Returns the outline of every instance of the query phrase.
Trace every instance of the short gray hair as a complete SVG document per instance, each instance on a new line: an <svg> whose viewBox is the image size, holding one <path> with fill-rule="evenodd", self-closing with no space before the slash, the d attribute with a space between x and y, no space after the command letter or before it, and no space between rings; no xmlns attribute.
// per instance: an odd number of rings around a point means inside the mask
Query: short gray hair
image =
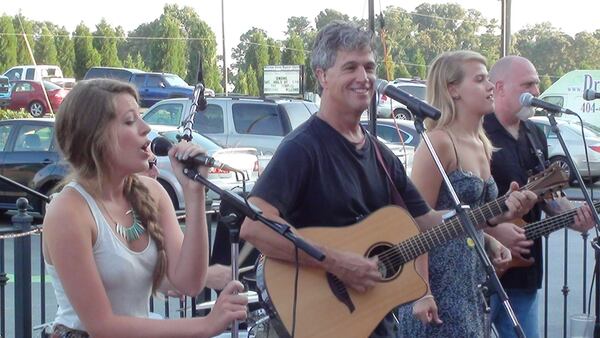
<svg viewBox="0 0 600 338"><path fill-rule="evenodd" d="M311 57L311 67L316 78L316 69L326 70L334 65L335 63L338 50L351 51L369 49L374 52L371 33L353 23L335 20L329 23L318 32L313 47ZM319 93L322 89L321 87L319 83Z"/></svg>

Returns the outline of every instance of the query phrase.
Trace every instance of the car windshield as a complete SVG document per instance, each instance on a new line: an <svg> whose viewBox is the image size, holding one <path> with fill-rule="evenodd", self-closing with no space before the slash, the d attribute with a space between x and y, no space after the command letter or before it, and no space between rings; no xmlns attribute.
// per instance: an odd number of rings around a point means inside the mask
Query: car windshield
<svg viewBox="0 0 600 338"><path fill-rule="evenodd" d="M416 97L422 100L425 100L426 96L426 87L424 86L415 86L403 85L399 85L398 87L403 90Z"/></svg>
<svg viewBox="0 0 600 338"><path fill-rule="evenodd" d="M196 132L192 132L192 143L199 145L203 148L208 152L214 152L223 148L210 139ZM158 133L163 136L173 143L178 143L177 135L179 135L179 131L174 130L172 131Z"/></svg>
<svg viewBox="0 0 600 338"><path fill-rule="evenodd" d="M176 75L172 74L165 74L164 76L166 80L169 84L171 86L173 86L186 87L190 85L183 80L183 79Z"/></svg>
<svg viewBox="0 0 600 338"><path fill-rule="evenodd" d="M600 138L600 128L589 123L585 122L584 121L583 127L584 125L584 132L586 137L596 137ZM569 123L568 126L580 136L581 136L581 125L578 121L574 123Z"/></svg>
<svg viewBox="0 0 600 338"><path fill-rule="evenodd" d="M44 86L47 91L52 90L61 89L61 87L53 83L48 81L44 81Z"/></svg>

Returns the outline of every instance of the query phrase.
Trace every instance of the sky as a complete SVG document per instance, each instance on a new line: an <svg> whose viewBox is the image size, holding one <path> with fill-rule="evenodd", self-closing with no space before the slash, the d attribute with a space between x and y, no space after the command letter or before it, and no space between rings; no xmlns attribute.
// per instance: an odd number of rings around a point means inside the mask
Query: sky
<svg viewBox="0 0 600 338"><path fill-rule="evenodd" d="M166 3L192 7L213 30L216 35L219 46L218 54L222 54L222 20L221 1L217 0L208 1L174 0L165 1L153 0L138 1L132 0L73 1L57 0L50 1L30 0L4 0L0 10L0 14L14 15L20 11L27 17L38 21L49 21L59 25L64 25L71 33L82 20L93 31L103 17L112 26L122 26L126 32L133 30L140 24L152 21L160 16ZM261 28L268 32L269 36L278 39L284 39L284 32L287 26L287 19L291 16L306 16L314 23L314 19L321 10L332 8L353 17L368 18L368 0L304 0L300 1L278 0L223 0L225 7L225 44L228 54L239 42L240 35L253 27ZM592 32L600 28L600 0L570 0L567 5L558 1L538 0L512 0L512 31L514 32L528 25L549 21L564 32L571 35L584 31ZM454 0L464 8L478 9L487 19L495 18L500 21L501 0ZM375 12L390 5L400 6L410 12L421 3L442 3L448 1L424 0L375 0Z"/></svg>

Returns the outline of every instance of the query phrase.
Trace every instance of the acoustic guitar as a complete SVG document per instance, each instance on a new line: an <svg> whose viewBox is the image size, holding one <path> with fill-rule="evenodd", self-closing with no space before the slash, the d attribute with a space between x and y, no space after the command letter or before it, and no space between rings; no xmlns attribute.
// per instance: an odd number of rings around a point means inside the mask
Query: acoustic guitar
<svg viewBox="0 0 600 338"><path fill-rule="evenodd" d="M383 281L367 292L361 294L347 287L334 275L319 268L299 266L297 289L295 336L299 338L332 337L367 337L387 314L400 305L419 298L426 293L426 283L416 271L414 260L429 250L463 234L463 228L457 216L450 218L439 225L421 233L414 220L405 210L395 206L387 206L371 214L359 223L341 228L313 227L297 229L301 236L321 245L337 250L353 252L369 257L377 257ZM257 286L262 304L271 318L271 323L280 337L289 337L292 331L294 302L294 290L296 267L294 263L273 258L262 257L257 265ZM568 175L557 166L551 166L545 171L537 175L521 189L529 189L541 197L568 184ZM476 209L468 210L468 216L479 229L485 227L485 220L501 214L506 210L505 201L508 196L503 196Z"/></svg>

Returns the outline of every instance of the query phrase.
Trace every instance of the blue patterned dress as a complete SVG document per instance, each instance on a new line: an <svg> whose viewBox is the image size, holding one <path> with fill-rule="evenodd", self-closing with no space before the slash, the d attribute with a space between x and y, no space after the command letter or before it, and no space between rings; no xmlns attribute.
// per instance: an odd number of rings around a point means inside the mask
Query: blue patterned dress
<svg viewBox="0 0 600 338"><path fill-rule="evenodd" d="M430 286L438 307L438 312L443 324L436 324L424 325L412 315L412 302L401 306L399 310L399 337L413 338L418 337L438 337L442 338L459 337L483 337L485 330L482 294L476 289L485 279L485 272L477 254L476 249L467 245L467 236L463 235L429 251L429 272ZM496 184L492 177L485 181L468 171L457 169L448 175L459 198L463 203L475 208L496 198L498 192ZM452 199L446 187L442 186L435 209L439 210L450 209L453 203ZM478 231L478 238L483 241L483 231Z"/></svg>

